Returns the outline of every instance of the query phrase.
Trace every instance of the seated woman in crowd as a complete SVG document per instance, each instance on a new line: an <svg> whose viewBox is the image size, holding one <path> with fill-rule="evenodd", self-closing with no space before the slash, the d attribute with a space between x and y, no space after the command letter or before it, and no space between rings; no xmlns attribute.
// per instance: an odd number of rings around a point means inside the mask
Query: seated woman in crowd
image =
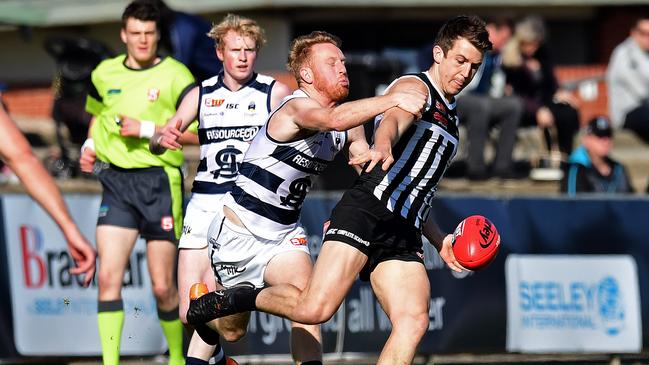
<svg viewBox="0 0 649 365"><path fill-rule="evenodd" d="M554 73L554 66L551 61L545 42L546 31L542 20L534 16L529 16L517 23L514 35L504 48L502 61L510 91L522 98L524 103L524 112L521 126L537 125L544 130L547 144L549 149L551 144L551 137L550 128L556 128L556 134L559 149L565 157L572 152L574 138L579 128L579 116L576 107L576 101L572 94L567 91L560 89Z"/></svg>

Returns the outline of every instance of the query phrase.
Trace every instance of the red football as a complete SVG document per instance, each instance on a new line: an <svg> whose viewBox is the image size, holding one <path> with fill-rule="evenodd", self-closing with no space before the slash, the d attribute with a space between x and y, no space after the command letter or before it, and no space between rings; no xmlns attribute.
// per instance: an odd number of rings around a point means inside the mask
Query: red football
<svg viewBox="0 0 649 365"><path fill-rule="evenodd" d="M455 231L453 237L453 252L458 262L465 268L471 270L479 270L485 268L496 257L500 244L500 236L494 224L485 217L480 215L472 215L460 222Z"/></svg>

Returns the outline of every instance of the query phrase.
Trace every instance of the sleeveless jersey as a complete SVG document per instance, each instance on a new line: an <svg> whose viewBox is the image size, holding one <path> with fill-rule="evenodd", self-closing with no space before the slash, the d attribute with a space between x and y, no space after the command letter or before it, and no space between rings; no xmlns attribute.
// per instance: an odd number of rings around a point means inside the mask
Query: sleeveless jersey
<svg viewBox="0 0 649 365"><path fill-rule="evenodd" d="M455 109L455 102L449 104L432 82L427 71L416 75L407 75L402 77L418 77L429 89L429 100L421 119L416 121L407 129L393 148L394 163L387 172L375 167L370 173L363 173L357 181L356 187L371 193L391 211L405 218L417 228L421 228L429 213L431 202L440 180L455 154L458 146L458 120ZM377 116L378 123L382 116Z"/></svg>
<svg viewBox="0 0 649 365"><path fill-rule="evenodd" d="M246 153L232 192L225 196L224 205L235 211L248 230L255 235L270 240L280 240L297 226L302 205L312 184L311 176L320 175L346 143L346 132L329 131L325 132L317 132L305 138L289 142L278 142L267 134L267 122L256 137ZM273 114L291 100L298 97L309 97L303 91L298 90L286 98Z"/></svg>
<svg viewBox="0 0 649 365"><path fill-rule="evenodd" d="M198 134L200 145L200 160L192 189L192 193L211 194L223 194L231 190L242 162L244 154L255 136L266 121L270 113L271 93L275 80L268 76L256 74L241 88L236 91L231 91L223 82L223 71L217 75L201 83L198 114L199 118Z"/></svg>

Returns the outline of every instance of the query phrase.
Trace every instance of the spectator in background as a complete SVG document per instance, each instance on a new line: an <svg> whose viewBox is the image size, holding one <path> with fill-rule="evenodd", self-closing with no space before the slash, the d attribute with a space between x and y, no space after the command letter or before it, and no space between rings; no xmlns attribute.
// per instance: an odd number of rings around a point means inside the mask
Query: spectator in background
<svg viewBox="0 0 649 365"><path fill-rule="evenodd" d="M649 12L637 17L632 29L628 38L614 49L609 62L606 78L608 86L608 92L609 112L612 123L617 128L625 128L633 131L646 142L649 143Z"/></svg>
<svg viewBox="0 0 649 365"><path fill-rule="evenodd" d="M513 167L512 153L516 139L516 133L523 111L522 102L518 97L505 95L505 75L502 69L501 51L513 34L513 21L509 18L503 17L489 20L486 27L493 49L485 53L482 64L473 80L458 98L457 103L458 114L461 122L466 123L468 135L467 177L472 180L483 180L489 178L489 173L484 157L484 150L490 128L496 125L500 125L500 133L492 168L494 176L505 178L516 178Z"/></svg>
<svg viewBox="0 0 649 365"><path fill-rule="evenodd" d="M561 191L573 196L577 193L632 193L633 191L626 169L622 164L611 158L609 154L613 146L613 131L610 121L604 117L597 117L590 121L584 129L584 133L582 137L582 144L571 154L566 172L561 182Z"/></svg>
<svg viewBox="0 0 649 365"><path fill-rule="evenodd" d="M2 102L2 94L0 91L0 127L2 131L0 135L0 157L18 176L27 192L52 218L61 230L67 242L68 249L75 263L76 267L70 269L70 273L76 275L84 274L83 285L88 286L93 279L96 266L96 253L94 248L81 233L70 216L62 196L52 178L34 154L27 140L14 123L6 111Z"/></svg>
<svg viewBox="0 0 649 365"><path fill-rule="evenodd" d="M568 156L572 151L574 138L580 126L578 112L576 108L576 100L570 92L560 89L554 73L554 68L545 43L546 29L541 18L534 16L528 16L516 24L515 34L503 50L503 65L506 75L507 84L511 87L514 94L519 96L523 99L524 107L523 119L521 124L525 126L535 125L544 130L545 137L549 148L552 142L549 128L556 128L559 151Z"/></svg>
<svg viewBox="0 0 649 365"><path fill-rule="evenodd" d="M161 16L161 34L160 45L174 57L188 67L198 82L209 78L221 71L222 65L215 56L216 52L213 40L207 36L212 27L211 23L202 17L174 10L167 6L163 0L150 0L159 8Z"/></svg>

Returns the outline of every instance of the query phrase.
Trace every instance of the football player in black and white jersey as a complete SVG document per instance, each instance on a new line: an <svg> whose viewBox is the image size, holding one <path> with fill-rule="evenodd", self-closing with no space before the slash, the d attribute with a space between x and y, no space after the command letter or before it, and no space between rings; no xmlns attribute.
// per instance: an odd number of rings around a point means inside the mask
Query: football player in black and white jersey
<svg viewBox="0 0 649 365"><path fill-rule="evenodd" d="M298 222L302 205L311 185L312 177L321 173L337 152L347 146L350 156L356 156L368 150L362 125L366 121L387 110L395 107L419 116L427 98L419 91L404 90L387 95L338 104L348 96L349 83L339 39L325 32L314 32L293 40L288 65L300 87L274 111L247 151L234 187L224 198L223 213L216 216L209 233L209 249L213 267L220 283L226 288L255 292L266 286L285 286L300 291L305 288L312 271L312 264L305 231ZM293 320L291 345L295 363L307 365L322 364L320 326L305 325ZM191 304L186 318L193 324L211 321L223 291L208 293ZM247 323L242 323L239 329L223 327L220 319L209 323L225 337L244 335ZM243 313L254 308L254 298L250 301L238 302L237 307Z"/></svg>
<svg viewBox="0 0 649 365"><path fill-rule="evenodd" d="M199 123L198 132L200 147L200 160L192 190L192 194L184 219L183 232L179 244L178 271L177 275L180 300L179 310L181 319L186 325L186 315L189 303L189 289L193 283L205 282L211 290L217 289L207 253L207 231L216 212L221 210L223 194L231 190L244 154L253 138L265 122L271 110L278 106L281 100L291 92L289 88L271 77L254 72L255 61L259 50L265 42L263 29L253 20L229 13L220 23L214 26L208 35L215 40L217 57L223 64L223 70L218 74L204 81L184 97L177 112L160 134L151 139L151 150L157 152L180 148L178 137L198 116ZM205 364L214 351L217 364L226 363L219 348L213 347L219 336L212 336L208 344L195 334L188 349L187 364Z"/></svg>
<svg viewBox="0 0 649 365"><path fill-rule="evenodd" d="M481 63L484 52L491 48L484 22L475 16L459 16L446 22L437 35L433 49L433 65L421 74L402 76L387 89L386 96L405 91L419 91L427 96L428 101L423 115L417 115L394 107L383 113L376 131L374 148L349 162L367 165L354 187L345 194L334 210L312 275L303 290L291 285L272 286L259 290L240 288L229 289L214 297L216 317L240 311L242 306L275 314L304 323L323 323L335 313L359 273L362 280L369 280L379 301L392 323L391 333L378 360L378 364L408 364L412 362L417 346L429 325L428 307L430 296L430 286L423 262L422 233L438 250L443 260L455 271L463 270L453 255L451 244L452 236L442 233L429 215L430 204L438 183L456 151L458 139L455 97L471 80Z"/></svg>

